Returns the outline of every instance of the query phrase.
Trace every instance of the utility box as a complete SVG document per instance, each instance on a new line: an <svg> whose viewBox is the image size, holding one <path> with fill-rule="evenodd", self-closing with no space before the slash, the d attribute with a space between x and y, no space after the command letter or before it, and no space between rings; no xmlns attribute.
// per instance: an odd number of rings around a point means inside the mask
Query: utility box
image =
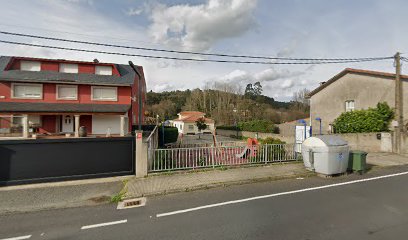
<svg viewBox="0 0 408 240"><path fill-rule="evenodd" d="M305 167L309 170L322 174L327 175L333 175L335 174L346 173L349 161L349 146L347 142L341 138L337 136L331 135L321 135L308 138L302 143L302 155Z"/></svg>
<svg viewBox="0 0 408 240"><path fill-rule="evenodd" d="M354 151L350 151L349 155L349 159L348 170L351 171L355 171L360 173L361 174L365 172L366 170L366 157L368 153L363 151L356 151L352 150Z"/></svg>

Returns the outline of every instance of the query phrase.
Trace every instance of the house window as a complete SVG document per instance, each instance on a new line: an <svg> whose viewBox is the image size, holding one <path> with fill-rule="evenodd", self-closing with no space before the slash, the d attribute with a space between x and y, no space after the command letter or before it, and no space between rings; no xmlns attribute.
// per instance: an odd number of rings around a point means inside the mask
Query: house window
<svg viewBox="0 0 408 240"><path fill-rule="evenodd" d="M59 66L59 71L65 73L78 73L78 64L71 64L61 63Z"/></svg>
<svg viewBox="0 0 408 240"><path fill-rule="evenodd" d="M92 100L107 101L117 101L117 88L115 87L99 87L93 86L92 89Z"/></svg>
<svg viewBox="0 0 408 240"><path fill-rule="evenodd" d="M12 123L14 127L18 127L23 125L23 117L19 115L13 115L12 118Z"/></svg>
<svg viewBox="0 0 408 240"><path fill-rule="evenodd" d="M194 125L189 125L189 130L194 130Z"/></svg>
<svg viewBox="0 0 408 240"><path fill-rule="evenodd" d="M20 70L25 71L40 71L41 69L41 64L40 62L32 61L21 61L20 64Z"/></svg>
<svg viewBox="0 0 408 240"><path fill-rule="evenodd" d="M345 101L345 108L346 112L353 111L355 110L355 104L354 100L347 100L349 101Z"/></svg>
<svg viewBox="0 0 408 240"><path fill-rule="evenodd" d="M77 94L78 90L77 86L73 85L57 85L57 91L56 98L59 100L77 100Z"/></svg>
<svg viewBox="0 0 408 240"><path fill-rule="evenodd" d="M96 66L95 69L95 74L100 75L112 75L112 67L110 66Z"/></svg>
<svg viewBox="0 0 408 240"><path fill-rule="evenodd" d="M43 96L42 89L42 84L14 84L16 83L12 84L12 98L31 99L42 99L42 94Z"/></svg>

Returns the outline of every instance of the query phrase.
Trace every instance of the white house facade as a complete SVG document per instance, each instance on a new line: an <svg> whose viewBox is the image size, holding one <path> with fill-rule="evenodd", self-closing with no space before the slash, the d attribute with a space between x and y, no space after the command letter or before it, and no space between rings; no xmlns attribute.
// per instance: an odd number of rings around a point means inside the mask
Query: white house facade
<svg viewBox="0 0 408 240"><path fill-rule="evenodd" d="M201 118L204 118L205 123L208 127L200 132L203 133L212 133L214 130L214 120L205 117L205 113L196 111L185 111L179 113L178 118L171 121L171 125L178 128L178 130L179 134L188 135L195 135L200 133L197 126L196 125L196 121Z"/></svg>

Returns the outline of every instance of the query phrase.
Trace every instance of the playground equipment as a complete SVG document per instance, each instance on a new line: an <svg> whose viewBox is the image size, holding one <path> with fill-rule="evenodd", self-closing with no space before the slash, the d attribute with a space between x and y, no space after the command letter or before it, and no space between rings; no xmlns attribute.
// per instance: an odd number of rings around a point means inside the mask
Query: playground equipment
<svg viewBox="0 0 408 240"><path fill-rule="evenodd" d="M245 159L249 157L255 157L257 153L258 148L258 144L259 144L257 139L253 138L248 138L247 141L247 145L241 153L237 154L236 155L237 158L245 158Z"/></svg>

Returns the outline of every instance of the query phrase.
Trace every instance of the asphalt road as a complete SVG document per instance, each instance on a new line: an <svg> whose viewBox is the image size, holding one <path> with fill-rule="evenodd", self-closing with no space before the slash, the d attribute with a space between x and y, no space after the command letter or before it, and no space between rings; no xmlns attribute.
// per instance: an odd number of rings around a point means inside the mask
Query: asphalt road
<svg viewBox="0 0 408 240"><path fill-rule="evenodd" d="M10 238L19 239L297 239L405 239L408 234L408 166L375 170L364 176L352 175L337 178L325 179L314 177L303 179L292 179L270 182L258 183L162 196L148 199L145 207L122 210L116 210L116 205L62 209L0 216L0 239Z"/></svg>

